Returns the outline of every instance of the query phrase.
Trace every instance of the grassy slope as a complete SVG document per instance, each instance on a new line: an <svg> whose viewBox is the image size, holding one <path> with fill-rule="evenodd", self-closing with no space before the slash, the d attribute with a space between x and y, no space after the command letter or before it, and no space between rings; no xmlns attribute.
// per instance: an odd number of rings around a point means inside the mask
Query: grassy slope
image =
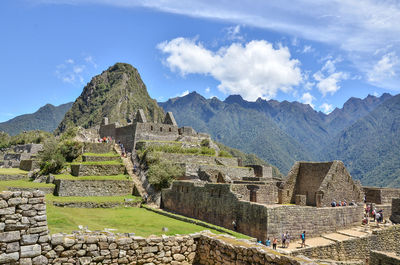
<svg viewBox="0 0 400 265"><path fill-rule="evenodd" d="M51 233L65 232L67 233L78 229L78 225L88 226L89 230L103 230L106 228L118 229L114 232L124 233L122 232L133 232L139 236L160 235L164 234L169 235L195 233L206 229L204 227L188 223L164 216L148 211L142 208L126 208L96 209L64 208L58 208L48 204L47 207L48 223ZM169 232L163 232L162 228L167 227ZM214 230L210 230L215 233L220 233Z"/></svg>
<svg viewBox="0 0 400 265"><path fill-rule="evenodd" d="M8 190L8 187L12 187L29 188L51 187L55 186L53 185L55 184L37 183L33 182L26 179L23 180L19 180L5 181L0 181L0 191L3 191Z"/></svg>
<svg viewBox="0 0 400 265"><path fill-rule="evenodd" d="M28 171L21 170L17 168L0 168L0 175L27 175Z"/></svg>
<svg viewBox="0 0 400 265"><path fill-rule="evenodd" d="M58 174L60 175L55 175L56 179L75 180L128 180L130 179L128 175L120 174L121 175L105 176L82 176L78 177L66 174Z"/></svg>
<svg viewBox="0 0 400 265"><path fill-rule="evenodd" d="M101 197L97 196L89 197L75 197L77 196L63 197L55 196L51 194L47 194L46 197L46 201L49 202L54 202L52 201L60 202L93 202L97 203L110 202L124 202L125 199L131 199L135 202L138 202L142 200L142 198L137 196L130 195L122 196L105 196Z"/></svg>

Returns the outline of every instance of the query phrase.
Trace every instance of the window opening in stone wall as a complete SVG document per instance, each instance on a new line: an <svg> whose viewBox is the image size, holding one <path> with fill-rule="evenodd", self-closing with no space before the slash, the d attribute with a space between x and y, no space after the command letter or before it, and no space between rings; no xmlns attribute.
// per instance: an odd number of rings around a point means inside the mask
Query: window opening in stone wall
<svg viewBox="0 0 400 265"><path fill-rule="evenodd" d="M153 131L153 126L152 127L151 125L150 130Z"/></svg>
<svg viewBox="0 0 400 265"><path fill-rule="evenodd" d="M186 193L188 193L188 187L186 187Z"/></svg>
<svg viewBox="0 0 400 265"><path fill-rule="evenodd" d="M290 194L290 191L288 189L287 191L287 196L291 195Z"/></svg>
<svg viewBox="0 0 400 265"><path fill-rule="evenodd" d="M218 195L219 199L221 196L221 190L219 190Z"/></svg>
<svg viewBox="0 0 400 265"><path fill-rule="evenodd" d="M173 131L171 130L173 129L169 128L169 132Z"/></svg>
<svg viewBox="0 0 400 265"><path fill-rule="evenodd" d="M160 132L162 132L162 127L160 127Z"/></svg>

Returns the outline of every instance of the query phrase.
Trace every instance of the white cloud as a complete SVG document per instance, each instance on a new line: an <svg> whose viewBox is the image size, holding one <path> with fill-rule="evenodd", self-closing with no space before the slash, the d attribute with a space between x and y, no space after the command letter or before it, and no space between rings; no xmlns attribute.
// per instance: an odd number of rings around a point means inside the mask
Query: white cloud
<svg viewBox="0 0 400 265"><path fill-rule="evenodd" d="M304 86L304 89L307 90L312 90L312 89L315 85L315 83L313 82L306 82Z"/></svg>
<svg viewBox="0 0 400 265"><path fill-rule="evenodd" d="M64 61L66 62L56 66L55 74L57 78L58 78L63 81L63 82L68 83L75 85L84 83L84 76L90 66L97 68L94 66L98 66L94 63L92 56L87 56L86 58L80 59L75 60L70 58Z"/></svg>
<svg viewBox="0 0 400 265"><path fill-rule="evenodd" d="M323 103L320 107L320 109L326 114L330 114L328 113L332 112L333 108L333 105L327 103Z"/></svg>
<svg viewBox="0 0 400 265"><path fill-rule="evenodd" d="M349 78L348 74L344 72L336 72L336 70L335 63L341 60L339 59L334 60L328 59L323 66L320 71L316 72L313 76L317 83L316 85L319 91L322 93L323 97L324 97L328 94L334 95L340 88L340 82Z"/></svg>
<svg viewBox="0 0 400 265"><path fill-rule="evenodd" d="M373 67L368 74L368 77L369 81L374 82L380 81L394 77L396 74L396 67L398 67L399 63L399 59L396 54L397 53L391 52L382 56L382 57Z"/></svg>
<svg viewBox="0 0 400 265"><path fill-rule="evenodd" d="M208 86L205 90L206 93L210 93L210 88Z"/></svg>
<svg viewBox="0 0 400 265"><path fill-rule="evenodd" d="M182 38L177 38L170 41L165 41L157 46L167 57L164 62L172 71L177 71L183 75L190 74L198 74L209 75L219 81L218 89L224 93L231 94L240 94L244 98L248 100L255 100L259 97L266 98L274 97L278 91L289 92L302 81L302 76L298 60L292 58L288 48L281 46L274 48L273 45L264 40L256 41L252 41L245 44L234 43L227 47L222 47L218 51L214 52L207 49L200 43L190 39Z"/></svg>
<svg viewBox="0 0 400 265"><path fill-rule="evenodd" d="M236 25L236 26L229 27L225 29L227 33L226 34L227 39L229 40L236 41L234 40L242 41L244 40L243 36L240 33L241 28L240 25Z"/></svg>
<svg viewBox="0 0 400 265"><path fill-rule="evenodd" d="M382 1L378 0L367 0L361 1L357 0L315 1L306 0L290 1L252 1L251 5L244 1L238 0L225 1L217 0L182 1L174 0L68 0L30 0L35 2L51 4L97 4L110 5L122 8L130 8L143 7L159 11L209 19L216 19L242 25L253 26L291 35L297 43L297 38L309 40L327 44L339 50L344 51L348 58L359 71L366 74L367 81L379 86L387 88L398 88L399 76L392 77L388 80L371 78L376 81L370 81L369 74L375 64L377 58L373 56L378 51L389 49L385 52L395 52L400 55L400 48L398 36L400 36L400 6L397 0Z"/></svg>
<svg viewBox="0 0 400 265"><path fill-rule="evenodd" d="M189 94L189 91L187 90L183 91L179 96L179 97L183 97Z"/></svg>
<svg viewBox="0 0 400 265"><path fill-rule="evenodd" d="M311 45L305 45L303 49L302 53L309 53L314 51L314 47L313 49Z"/></svg>
<svg viewBox="0 0 400 265"><path fill-rule="evenodd" d="M305 103L303 104L309 104L313 109L314 107L314 105L312 103L314 99L315 101L315 97L313 96L308 92L307 92L303 94L301 98L301 102Z"/></svg>

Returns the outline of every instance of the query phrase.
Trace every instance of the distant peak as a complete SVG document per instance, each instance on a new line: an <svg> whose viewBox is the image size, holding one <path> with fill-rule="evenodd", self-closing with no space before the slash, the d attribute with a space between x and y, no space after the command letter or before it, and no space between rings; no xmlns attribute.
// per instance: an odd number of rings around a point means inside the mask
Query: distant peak
<svg viewBox="0 0 400 265"><path fill-rule="evenodd" d="M242 97L241 95L231 95L227 97L224 101L225 103L230 104L236 103L239 104L243 103L245 101Z"/></svg>

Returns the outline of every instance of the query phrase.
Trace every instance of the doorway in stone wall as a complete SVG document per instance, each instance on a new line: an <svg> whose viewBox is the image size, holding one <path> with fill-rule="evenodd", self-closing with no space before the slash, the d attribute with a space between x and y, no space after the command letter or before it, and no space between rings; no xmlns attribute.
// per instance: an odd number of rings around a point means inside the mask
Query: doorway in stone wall
<svg viewBox="0 0 400 265"><path fill-rule="evenodd" d="M250 190L250 201L253 202L257 202L257 194L256 190Z"/></svg>

